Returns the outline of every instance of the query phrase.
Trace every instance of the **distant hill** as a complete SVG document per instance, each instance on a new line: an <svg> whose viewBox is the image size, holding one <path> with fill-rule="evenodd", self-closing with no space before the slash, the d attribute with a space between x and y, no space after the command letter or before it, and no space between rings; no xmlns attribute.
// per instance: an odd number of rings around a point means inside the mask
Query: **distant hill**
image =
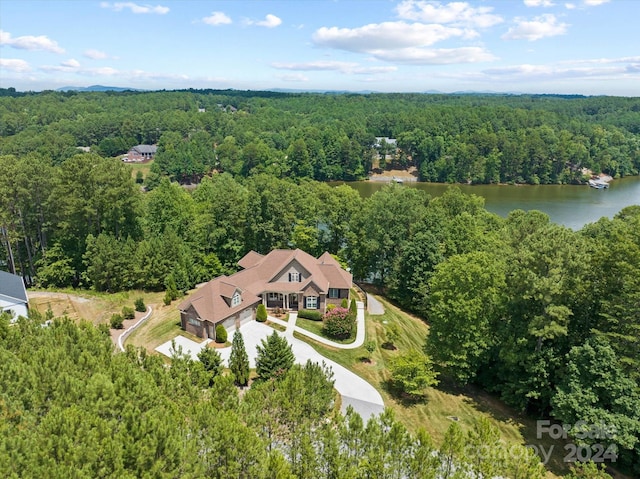
<svg viewBox="0 0 640 479"><path fill-rule="evenodd" d="M89 92L95 92L114 91L118 92L127 91L143 91L138 89L127 87L104 86L102 85L94 85L86 87L70 86L61 87L56 90L64 92L68 91Z"/></svg>

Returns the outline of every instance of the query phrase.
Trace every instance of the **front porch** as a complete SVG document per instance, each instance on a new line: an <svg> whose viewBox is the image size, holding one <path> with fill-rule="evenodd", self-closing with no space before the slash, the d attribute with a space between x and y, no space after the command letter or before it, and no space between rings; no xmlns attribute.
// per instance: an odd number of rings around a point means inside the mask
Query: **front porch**
<svg viewBox="0 0 640 479"><path fill-rule="evenodd" d="M280 308L286 310L298 311L302 298L302 293L287 293L269 292L262 294L262 300L268 309Z"/></svg>

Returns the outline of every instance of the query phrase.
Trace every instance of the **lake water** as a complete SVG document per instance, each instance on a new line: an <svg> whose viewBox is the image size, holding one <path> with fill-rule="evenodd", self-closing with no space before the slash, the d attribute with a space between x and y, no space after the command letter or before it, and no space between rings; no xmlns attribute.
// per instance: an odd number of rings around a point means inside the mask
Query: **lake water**
<svg viewBox="0 0 640 479"><path fill-rule="evenodd" d="M553 222L564 225L576 230L605 216L611 218L626 206L640 205L640 177L636 176L611 181L609 188L599 190L583 185L545 185L535 186L523 185L519 186L509 185L457 185L464 193L475 194L484 198L486 209L501 216L507 216L509 212L515 209L530 210L538 210L548 214ZM434 197L442 194L451 185L431 183L405 182L401 187L417 188L425 191ZM363 197L368 197L383 187L387 183L366 181L345 183L360 192ZM335 185L344 183L332 183Z"/></svg>

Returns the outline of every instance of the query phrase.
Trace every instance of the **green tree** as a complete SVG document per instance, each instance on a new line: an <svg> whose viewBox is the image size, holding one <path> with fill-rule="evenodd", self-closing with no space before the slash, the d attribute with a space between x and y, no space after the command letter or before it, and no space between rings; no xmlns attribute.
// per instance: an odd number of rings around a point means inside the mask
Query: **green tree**
<svg viewBox="0 0 640 479"><path fill-rule="evenodd" d="M462 382L473 380L479 369L487 361L486 354L496 342L494 334L496 322L501 318L505 285L505 265L496 257L488 253L477 252L453 256L438 265L431 281L431 294L429 300L429 318L431 326L426 345L427 352L457 379Z"/></svg>
<svg viewBox="0 0 640 479"><path fill-rule="evenodd" d="M259 322L264 322L267 320L268 314L267 316L267 311L265 305L262 303L260 303L257 308L256 315L256 320Z"/></svg>
<svg viewBox="0 0 640 479"><path fill-rule="evenodd" d="M250 368L249 367L249 361L241 332L237 330L233 334L232 347L229 362L229 367L235 379L236 384L242 387L246 386L248 384Z"/></svg>
<svg viewBox="0 0 640 479"><path fill-rule="evenodd" d="M224 367L221 356L214 348L204 347L197 355L205 370L210 374L209 381L209 387L213 386L216 377L221 375Z"/></svg>
<svg viewBox="0 0 640 479"><path fill-rule="evenodd" d="M427 388L438 384L437 376L439 374L433 370L432 364L429 358L419 351L412 349L395 357L391 360L389 368L391 375L391 384L399 393L407 395L411 397L420 397L424 395Z"/></svg>
<svg viewBox="0 0 640 479"><path fill-rule="evenodd" d="M261 345L257 345L256 371L260 379L265 380L279 377L285 374L294 364L294 356L290 345L285 337L280 335L275 331L270 335L261 341Z"/></svg>

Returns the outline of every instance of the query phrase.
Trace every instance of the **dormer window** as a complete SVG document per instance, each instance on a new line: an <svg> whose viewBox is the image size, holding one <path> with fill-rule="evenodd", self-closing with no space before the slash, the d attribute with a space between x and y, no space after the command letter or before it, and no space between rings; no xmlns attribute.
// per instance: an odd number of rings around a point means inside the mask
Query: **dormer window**
<svg viewBox="0 0 640 479"><path fill-rule="evenodd" d="M233 296L231 302L231 307L235 307L241 304L242 300L240 293L236 291Z"/></svg>
<svg viewBox="0 0 640 479"><path fill-rule="evenodd" d="M289 282L301 282L301 274L298 272L290 272L289 275Z"/></svg>

